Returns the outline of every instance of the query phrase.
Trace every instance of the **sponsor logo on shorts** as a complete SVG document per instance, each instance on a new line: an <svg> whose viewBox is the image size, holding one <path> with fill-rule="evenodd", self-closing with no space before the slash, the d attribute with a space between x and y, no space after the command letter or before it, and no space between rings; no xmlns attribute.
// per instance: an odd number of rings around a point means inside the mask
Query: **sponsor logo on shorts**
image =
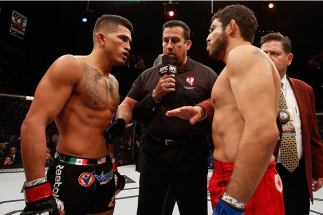
<svg viewBox="0 0 323 215"><path fill-rule="evenodd" d="M57 165L56 167L55 176L55 183L54 183L52 192L54 197L59 197L58 192L59 192L59 188L62 184L61 179L62 169L65 167L61 165Z"/></svg>
<svg viewBox="0 0 323 215"><path fill-rule="evenodd" d="M109 203L108 207L112 207L115 206L115 194L111 199L110 203Z"/></svg>
<svg viewBox="0 0 323 215"><path fill-rule="evenodd" d="M227 183L223 178L222 180L218 181L218 184L219 188L225 188Z"/></svg>
<svg viewBox="0 0 323 215"><path fill-rule="evenodd" d="M95 178L94 177L91 173L84 172L86 173L82 173L79 177L78 179L79 183L80 184L85 187L87 187L93 184Z"/></svg>
<svg viewBox="0 0 323 215"><path fill-rule="evenodd" d="M277 190L281 193L283 189L282 181L278 173L277 175L276 173L275 178L275 185Z"/></svg>
<svg viewBox="0 0 323 215"><path fill-rule="evenodd" d="M100 174L102 175L98 175L94 174L94 175L97 179L98 180L100 181L100 185L108 183L113 177L113 170L111 170L111 171L105 174L104 175L104 171Z"/></svg>

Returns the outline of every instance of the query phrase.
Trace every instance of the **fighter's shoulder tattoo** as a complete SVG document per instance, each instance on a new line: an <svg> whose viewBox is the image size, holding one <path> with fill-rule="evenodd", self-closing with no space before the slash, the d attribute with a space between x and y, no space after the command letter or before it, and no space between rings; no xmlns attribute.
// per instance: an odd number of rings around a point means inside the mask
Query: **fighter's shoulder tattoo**
<svg viewBox="0 0 323 215"><path fill-rule="evenodd" d="M261 52L257 47L255 51L253 51L253 54L256 54L254 55L258 54L258 55L266 60L267 60L267 62L271 65L272 65L271 61L270 61L268 56L262 52Z"/></svg>
<svg viewBox="0 0 323 215"><path fill-rule="evenodd" d="M82 60L79 58L77 59L81 62L81 67L83 71L82 82L85 89L85 93L87 98L92 102L96 104L100 104L107 105L108 103L108 91L111 92L115 92L110 88L115 88L115 84L111 83L110 79L109 82L109 87L107 82L106 78L102 76L102 74L98 72L98 70L92 67L87 64ZM119 96L117 90L115 89L116 93L117 91L117 97L114 93L113 97L111 94L112 102L111 100L111 105L115 106L116 101L114 100L118 100L117 103L119 103Z"/></svg>

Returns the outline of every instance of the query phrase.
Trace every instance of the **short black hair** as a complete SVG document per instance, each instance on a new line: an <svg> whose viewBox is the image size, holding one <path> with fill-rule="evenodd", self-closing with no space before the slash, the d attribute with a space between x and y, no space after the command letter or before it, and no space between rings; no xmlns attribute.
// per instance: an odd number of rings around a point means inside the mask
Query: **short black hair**
<svg viewBox="0 0 323 215"><path fill-rule="evenodd" d="M190 30L188 26L182 21L178 20L171 20L167 22L163 25L163 31L166 29L164 28L180 27L182 27L184 31L184 36L183 34L185 41L190 40Z"/></svg>
<svg viewBox="0 0 323 215"><path fill-rule="evenodd" d="M288 37L283 35L279 32L275 32L273 33L269 33L262 37L261 36L260 45L263 46L263 44L269 41L277 41L281 42L282 46L283 49L286 54L288 54L292 53L292 46L291 41Z"/></svg>
<svg viewBox="0 0 323 215"><path fill-rule="evenodd" d="M235 5L226 6L224 9L219 9L213 16L211 20L211 25L215 19L219 19L219 22L223 23L222 24L222 29L225 30L226 26L227 26L233 18L239 27L241 34L242 38L246 41L253 43L255 35L258 25L258 23L253 11L244 5L237 4Z"/></svg>
<svg viewBox="0 0 323 215"><path fill-rule="evenodd" d="M130 21L127 19L123 17L116 15L105 14L98 18L96 22L93 30L93 34L95 34L103 29L105 29L109 31L110 29L112 30L116 28L117 28L118 25L121 25L129 29L129 31L133 31L133 27Z"/></svg>

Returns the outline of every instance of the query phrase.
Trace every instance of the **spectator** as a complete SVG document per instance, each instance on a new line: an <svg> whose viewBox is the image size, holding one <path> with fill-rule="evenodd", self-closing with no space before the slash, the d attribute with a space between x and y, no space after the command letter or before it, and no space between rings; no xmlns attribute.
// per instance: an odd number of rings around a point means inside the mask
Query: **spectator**
<svg viewBox="0 0 323 215"><path fill-rule="evenodd" d="M52 160L51 155L50 149L48 147L47 150L46 155L46 159L45 166L48 167L49 167L50 164Z"/></svg>
<svg viewBox="0 0 323 215"><path fill-rule="evenodd" d="M322 51L319 55L318 60L318 67L320 71L323 71L323 53Z"/></svg>
<svg viewBox="0 0 323 215"><path fill-rule="evenodd" d="M11 165L13 163L11 157L9 156L8 155L5 159L3 166L4 165Z"/></svg>
<svg viewBox="0 0 323 215"><path fill-rule="evenodd" d="M17 138L19 137L15 135L11 135L9 139L9 141L6 145L5 148L8 149L9 149L13 146L17 148L20 148L20 138Z"/></svg>
<svg viewBox="0 0 323 215"><path fill-rule="evenodd" d="M17 152L17 147L13 146L11 146L9 150L9 156L10 156L13 163L14 164L21 164L22 160L21 161L21 156L19 152Z"/></svg>
<svg viewBox="0 0 323 215"><path fill-rule="evenodd" d="M134 54L132 54L130 58L129 67L131 68L135 68L136 62L136 55Z"/></svg>
<svg viewBox="0 0 323 215"><path fill-rule="evenodd" d="M59 136L58 131L55 131L55 132L52 137L52 142L55 142L57 140L58 142Z"/></svg>
<svg viewBox="0 0 323 215"><path fill-rule="evenodd" d="M5 154L5 147L6 143L0 143L0 162L4 161L3 160L3 158Z"/></svg>
<svg viewBox="0 0 323 215"><path fill-rule="evenodd" d="M137 133L135 136L135 143L137 148L138 148L141 140L141 134L140 137Z"/></svg>
<svg viewBox="0 0 323 215"><path fill-rule="evenodd" d="M139 69L144 70L145 68L145 64L143 60L143 57L138 56L138 59L136 64L137 66L136 65L137 69Z"/></svg>
<svg viewBox="0 0 323 215"><path fill-rule="evenodd" d="M124 66L126 67L130 67L130 57L128 56L125 62Z"/></svg>
<svg viewBox="0 0 323 215"><path fill-rule="evenodd" d="M50 137L47 133L46 136L46 141L47 149L48 147L51 151L52 152L56 151L56 145L55 147L54 142L51 141L52 137L51 139Z"/></svg>
<svg viewBox="0 0 323 215"><path fill-rule="evenodd" d="M309 72L310 71L316 71L320 68L318 68L318 64L319 64L317 55L313 55L311 61L310 60L307 66Z"/></svg>
<svg viewBox="0 0 323 215"><path fill-rule="evenodd" d="M46 141L47 145L51 143L49 135L46 135Z"/></svg>

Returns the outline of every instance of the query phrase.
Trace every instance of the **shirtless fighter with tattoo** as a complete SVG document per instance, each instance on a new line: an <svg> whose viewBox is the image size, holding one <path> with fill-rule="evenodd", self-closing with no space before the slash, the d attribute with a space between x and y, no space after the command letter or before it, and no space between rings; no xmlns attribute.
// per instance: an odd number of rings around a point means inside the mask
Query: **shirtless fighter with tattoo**
<svg viewBox="0 0 323 215"><path fill-rule="evenodd" d="M280 84L280 76L275 66L268 56L258 48L252 45L257 27L257 21L252 10L242 5L231 5L215 13L211 20L210 33L207 39L207 50L212 60L222 60L226 65L213 86L210 102L214 109L214 113L207 111L213 115L212 132L212 137L214 145L214 172L210 181L209 188L214 215L243 215L259 215L284 214L282 186L280 178L275 168L276 163L273 154L279 135L279 131L276 122L279 104ZM186 119L190 119L190 123L194 124L195 120L199 120L199 116L204 117L206 108L203 112L202 106L175 109L166 113L167 116L176 116Z"/></svg>
<svg viewBox="0 0 323 215"><path fill-rule="evenodd" d="M102 15L96 22L93 32L93 39L94 45L92 53L87 56L79 56L65 55L57 59L48 70L40 82L36 90L33 102L21 128L21 144L23 163L25 169L26 179L24 187L26 206L21 214L41 214L47 212L46 214L92 214L109 215L113 214L115 199L115 194L119 187L117 181L115 186L114 174L110 157L111 148L106 139L105 130L111 123L111 119L119 103L118 82L110 72L114 65L123 65L130 51L132 24L125 18L114 15ZM59 138L56 155L45 177L46 143L45 129L48 124L55 120L59 133Z"/></svg>

